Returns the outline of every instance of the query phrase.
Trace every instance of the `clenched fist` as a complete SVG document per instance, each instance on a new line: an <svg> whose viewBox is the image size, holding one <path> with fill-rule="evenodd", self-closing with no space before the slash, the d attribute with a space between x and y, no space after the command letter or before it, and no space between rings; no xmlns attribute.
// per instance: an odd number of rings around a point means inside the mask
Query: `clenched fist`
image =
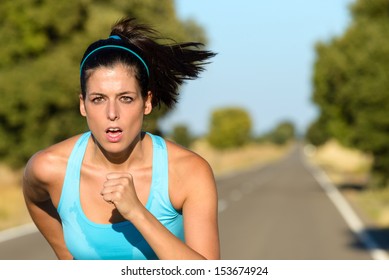
<svg viewBox="0 0 389 280"><path fill-rule="evenodd" d="M109 203L113 203L121 215L126 219L131 220L131 218L142 205L136 194L133 181L133 178L131 174L126 172L113 172L106 175L107 180L104 182L103 187L101 194L104 200Z"/></svg>

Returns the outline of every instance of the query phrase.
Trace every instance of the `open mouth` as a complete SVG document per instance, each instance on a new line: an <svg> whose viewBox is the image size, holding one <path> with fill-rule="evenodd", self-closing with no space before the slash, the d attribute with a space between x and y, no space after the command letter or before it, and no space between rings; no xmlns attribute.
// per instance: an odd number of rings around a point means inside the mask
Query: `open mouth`
<svg viewBox="0 0 389 280"><path fill-rule="evenodd" d="M117 134L117 133L121 133L123 131L119 128L108 128L106 131L106 133Z"/></svg>
<svg viewBox="0 0 389 280"><path fill-rule="evenodd" d="M119 128L108 128L106 131L106 133L107 137L110 142L116 142L120 140L122 134L122 130Z"/></svg>

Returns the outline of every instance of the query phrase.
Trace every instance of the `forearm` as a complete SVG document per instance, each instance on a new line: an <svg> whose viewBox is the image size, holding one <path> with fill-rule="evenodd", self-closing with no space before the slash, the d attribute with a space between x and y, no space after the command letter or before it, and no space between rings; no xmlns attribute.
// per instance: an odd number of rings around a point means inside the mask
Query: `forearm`
<svg viewBox="0 0 389 280"><path fill-rule="evenodd" d="M27 206L32 219L36 225L39 230L48 242L54 251L58 259L73 259L73 257L67 249L65 244L61 222L58 214L55 208L52 204L50 200L45 201L37 203L26 200Z"/></svg>
<svg viewBox="0 0 389 280"><path fill-rule="evenodd" d="M144 208L134 217L130 220L139 231L157 255L159 259L164 260L176 260L180 259L185 260L194 259L204 259L206 258L191 248L174 235L164 226L148 211Z"/></svg>

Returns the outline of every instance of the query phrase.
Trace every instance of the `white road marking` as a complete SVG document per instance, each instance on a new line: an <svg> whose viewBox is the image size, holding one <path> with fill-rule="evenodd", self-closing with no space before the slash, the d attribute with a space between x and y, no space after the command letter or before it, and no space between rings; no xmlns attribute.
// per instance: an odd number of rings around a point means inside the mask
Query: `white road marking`
<svg viewBox="0 0 389 280"><path fill-rule="evenodd" d="M372 237L368 234L366 229L363 223L353 210L352 208L336 187L334 186L329 178L326 173L319 168L313 165L305 158L303 158L303 162L305 166L311 173L333 203L340 213L350 228L356 235L366 247L369 251L373 259L378 260L388 260L389 256L385 250L381 249Z"/></svg>
<svg viewBox="0 0 389 280"><path fill-rule="evenodd" d="M228 202L227 201L223 199L219 199L218 202L218 212L220 213L226 210L228 206Z"/></svg>
<svg viewBox="0 0 389 280"><path fill-rule="evenodd" d="M3 242L27 235L39 231L33 223L29 223L31 224L27 224L12 228L6 230L0 231L0 243Z"/></svg>

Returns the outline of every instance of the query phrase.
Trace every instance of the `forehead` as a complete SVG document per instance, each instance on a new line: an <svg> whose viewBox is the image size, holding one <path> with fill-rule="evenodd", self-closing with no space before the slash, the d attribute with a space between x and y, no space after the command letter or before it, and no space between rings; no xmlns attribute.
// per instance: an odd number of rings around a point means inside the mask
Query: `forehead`
<svg viewBox="0 0 389 280"><path fill-rule="evenodd" d="M115 64L107 66L100 66L93 69L87 70L87 75L88 79L94 76L114 75L119 76L130 78L131 78L135 77L136 73L134 67L130 66L120 63L115 63Z"/></svg>
<svg viewBox="0 0 389 280"><path fill-rule="evenodd" d="M122 64L116 64L112 66L101 66L94 69L89 73L87 81L87 91L93 91L96 89L102 89L106 90L110 88L118 90L122 90L126 88L129 90L139 90L139 85L134 73L133 69Z"/></svg>

